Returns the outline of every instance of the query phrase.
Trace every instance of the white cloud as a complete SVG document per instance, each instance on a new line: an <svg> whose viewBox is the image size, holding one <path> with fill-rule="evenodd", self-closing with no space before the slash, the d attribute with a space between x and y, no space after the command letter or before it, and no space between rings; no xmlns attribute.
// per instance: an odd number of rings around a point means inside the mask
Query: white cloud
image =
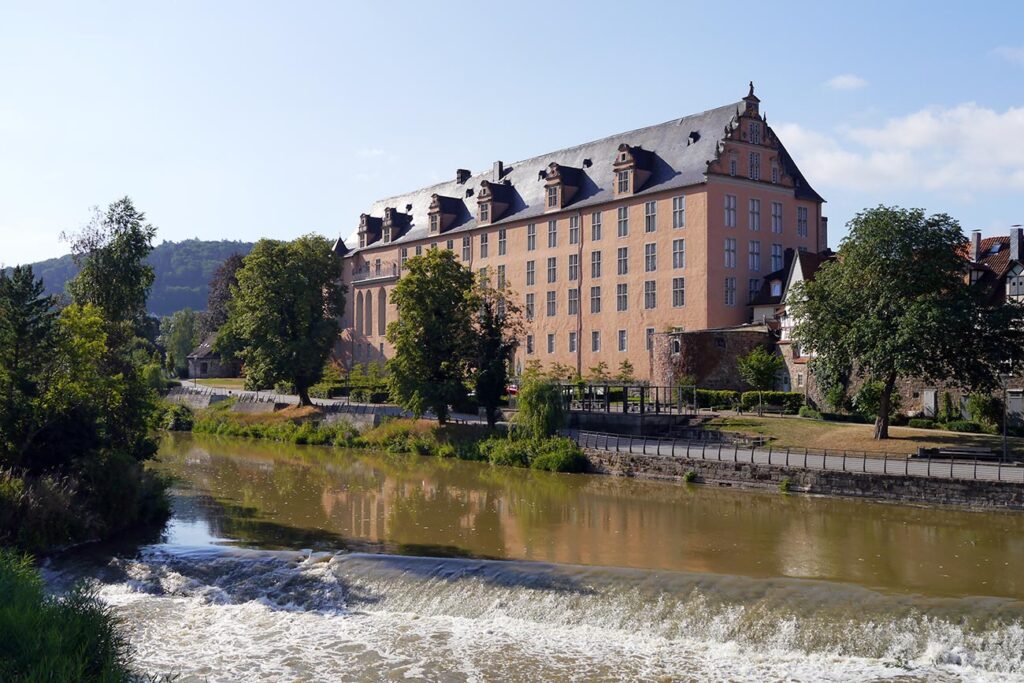
<svg viewBox="0 0 1024 683"><path fill-rule="evenodd" d="M863 88L868 85L868 80L853 74L840 74L826 81L825 85L830 88L836 90L853 90Z"/></svg>
<svg viewBox="0 0 1024 683"><path fill-rule="evenodd" d="M829 134L807 129L795 124L781 124L775 129L806 175L815 185L864 190L896 189L950 192L966 199L977 193L1024 189L1024 107L998 112L969 102L950 108L929 108L889 120L877 127L846 127Z"/></svg>
<svg viewBox="0 0 1024 683"><path fill-rule="evenodd" d="M1024 66L1024 46L1000 46L991 51L996 56L1015 65Z"/></svg>

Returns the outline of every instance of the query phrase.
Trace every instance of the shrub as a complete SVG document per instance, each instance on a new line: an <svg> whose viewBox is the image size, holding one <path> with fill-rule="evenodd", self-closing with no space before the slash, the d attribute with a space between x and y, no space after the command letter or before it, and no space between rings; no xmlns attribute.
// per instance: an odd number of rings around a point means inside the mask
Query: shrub
<svg viewBox="0 0 1024 683"><path fill-rule="evenodd" d="M534 469L556 472L580 472L585 471L588 463L582 452L573 440L563 437L553 437L536 444L534 454L529 466Z"/></svg>
<svg viewBox="0 0 1024 683"><path fill-rule="evenodd" d="M142 367L142 378L145 385L156 392L161 393L165 390L166 386L162 370L160 365L156 363L150 363Z"/></svg>
<svg viewBox="0 0 1024 683"><path fill-rule="evenodd" d="M822 414L818 411L810 407L805 405L800 407L798 412L799 416L806 418L818 420L823 420Z"/></svg>
<svg viewBox="0 0 1024 683"><path fill-rule="evenodd" d="M763 405L781 406L786 414L797 414L804 402L804 394L797 392L764 391L760 392ZM749 391L742 394L740 399L741 407L747 411L756 409L759 401L759 392Z"/></svg>
<svg viewBox="0 0 1024 683"><path fill-rule="evenodd" d="M516 433L526 438L542 438L554 435L564 424L564 411L560 385L548 378L533 374L525 377L517 397L518 412L515 418Z"/></svg>
<svg viewBox="0 0 1024 683"><path fill-rule="evenodd" d="M486 454L488 460L493 464L520 467L530 467L530 457L532 441L523 439L492 438L480 443L480 451Z"/></svg>
<svg viewBox="0 0 1024 683"><path fill-rule="evenodd" d="M1001 423L1003 415L1003 405L1001 400L991 395L974 393L968 397L966 407L972 421L985 425L993 426L997 426Z"/></svg>
<svg viewBox="0 0 1024 683"><path fill-rule="evenodd" d="M127 641L118 630L117 621L111 610L86 589L79 587L63 598L46 597L41 579L27 557L21 557L8 550L0 550L0 634L0 679L7 681L57 681L110 682L135 680L128 667L130 651Z"/></svg>
<svg viewBox="0 0 1024 683"><path fill-rule="evenodd" d="M935 423L933 419L927 418L911 418L908 422L909 427L920 429L935 429Z"/></svg>
<svg viewBox="0 0 1024 683"><path fill-rule="evenodd" d="M702 408L721 409L730 409L739 404L741 395L739 391L696 389L696 396L698 407Z"/></svg>
<svg viewBox="0 0 1024 683"><path fill-rule="evenodd" d="M159 428L168 431L192 431L195 421L195 417L193 412L188 406L179 404L168 404L161 416L159 422Z"/></svg>
<svg viewBox="0 0 1024 683"><path fill-rule="evenodd" d="M435 455L440 458L455 458L459 455L455 446L450 443L441 443L436 450Z"/></svg>
<svg viewBox="0 0 1024 683"><path fill-rule="evenodd" d="M792 486L792 480L788 477L784 477L779 484L779 490L783 493L790 493Z"/></svg>
<svg viewBox="0 0 1024 683"><path fill-rule="evenodd" d="M982 425L981 425L976 422L964 420L954 420L948 422L943 425L943 428L949 431L976 433L982 433L985 431Z"/></svg>
<svg viewBox="0 0 1024 683"><path fill-rule="evenodd" d="M693 470L688 470L684 475L683 480L688 483L696 482L697 477L697 473Z"/></svg>

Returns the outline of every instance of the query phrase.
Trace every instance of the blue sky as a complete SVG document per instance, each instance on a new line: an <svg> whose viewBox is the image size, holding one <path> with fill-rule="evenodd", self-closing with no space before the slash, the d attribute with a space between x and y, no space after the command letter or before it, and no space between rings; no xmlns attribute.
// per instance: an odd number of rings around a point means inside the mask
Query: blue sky
<svg viewBox="0 0 1024 683"><path fill-rule="evenodd" d="M159 240L290 238L308 232L347 237L372 201L450 177L459 166L483 171L497 159L511 161L739 100L754 79L763 110L813 185L826 199L833 247L853 213L864 206L891 203L949 212L967 228L1000 235L1024 217L1024 3L948 4L908 2L724 4L720 3L350 3L333 2L9 3L0 0L0 263L14 264L66 253L58 234L85 224L92 208L129 194L159 229Z"/></svg>

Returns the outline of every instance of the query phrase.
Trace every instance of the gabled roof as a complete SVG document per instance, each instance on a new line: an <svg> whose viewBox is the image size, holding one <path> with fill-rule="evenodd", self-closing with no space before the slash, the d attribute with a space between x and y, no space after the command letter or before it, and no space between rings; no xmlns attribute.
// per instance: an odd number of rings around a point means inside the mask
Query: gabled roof
<svg viewBox="0 0 1024 683"><path fill-rule="evenodd" d="M801 281L812 281L823 263L835 259L835 254L828 250L818 253L798 251L788 247L784 253L784 263L783 268L766 275L764 279L760 290L751 303L754 306L782 305L798 274ZM774 280L780 280L782 284L780 295L775 296L771 294L770 283Z"/></svg>
<svg viewBox="0 0 1024 683"><path fill-rule="evenodd" d="M498 191L506 195L509 206L491 225L500 225L509 221L543 217L545 213L545 186L544 173L553 162L565 167L582 170L577 177L579 188L566 208L586 208L614 199L613 167L620 145L629 145L642 155L651 174L634 197L706 182L708 164L716 158L726 134L735 128L746 103L739 101L706 111L652 126L609 136L598 140L501 166L501 177L495 177L496 169L473 175L460 184L457 178L412 192L375 201L368 214L381 217L387 207L411 207L411 228L390 245L427 238L429 234L428 212L433 194L455 198L467 206L467 210L456 212L466 218L447 230L448 234L472 230L478 227L476 216L477 195L483 181L508 184ZM780 146L780 158L787 171L797 182L796 195L820 200L803 177L784 148ZM375 241L364 249L384 246Z"/></svg>
<svg viewBox="0 0 1024 683"><path fill-rule="evenodd" d="M214 352L213 347L217 337L216 333L210 335L186 357L189 359L194 359L198 360L206 358L219 357L219 354Z"/></svg>
<svg viewBox="0 0 1024 683"><path fill-rule="evenodd" d="M980 259L975 263L985 266L1000 278L1011 268L1010 251L1010 241L1009 236L997 236L981 239Z"/></svg>

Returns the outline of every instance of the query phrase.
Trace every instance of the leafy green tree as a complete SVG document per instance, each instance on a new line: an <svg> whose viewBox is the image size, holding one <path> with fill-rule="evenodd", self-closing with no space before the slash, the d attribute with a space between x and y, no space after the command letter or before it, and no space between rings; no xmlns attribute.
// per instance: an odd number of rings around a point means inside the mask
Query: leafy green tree
<svg viewBox="0 0 1024 683"><path fill-rule="evenodd" d="M601 360L596 366L592 367L588 370L588 381L597 383L602 382L607 382L610 378L609 369L607 363Z"/></svg>
<svg viewBox="0 0 1024 683"><path fill-rule="evenodd" d="M447 250L429 250L426 254L407 260L405 273L391 292L391 301L397 306L397 319L387 326L387 338L394 348L394 355L387 363L392 394L401 405L418 416L432 409L441 425L447 421L449 405L461 403L465 396L475 350L473 275Z"/></svg>
<svg viewBox="0 0 1024 683"><path fill-rule="evenodd" d="M798 284L789 300L793 317L797 322L792 336L806 348L838 367L845 367L869 381L878 381L882 384L875 426L875 439L887 439L893 392L899 378L918 377L934 382L946 381L979 390L996 386L999 371L1007 361L1021 357L1021 307L1013 303L991 304L990 292L966 282L968 243L957 221L944 214L926 216L923 210L881 206L862 212L851 220L835 261L823 265L813 280Z"/></svg>
<svg viewBox="0 0 1024 683"><path fill-rule="evenodd" d="M216 351L239 358L245 365L247 386L252 388L268 387L286 381L295 387L302 405L311 405L309 388L320 381L327 358L340 332L339 320L344 310L345 289L340 280L340 260L325 237L310 234L289 242L265 239L258 242L237 272L238 283L230 300L228 320L220 330L215 347Z"/></svg>
<svg viewBox="0 0 1024 683"><path fill-rule="evenodd" d="M243 256L237 252L228 256L220 266L218 266L209 282L209 286L206 311L198 317L199 337L203 340L218 330L227 322L229 311L229 304L232 294L232 289L238 286L237 272L243 266Z"/></svg>
<svg viewBox="0 0 1024 683"><path fill-rule="evenodd" d="M738 372L742 380L758 392L758 415L762 414L763 408L763 392L774 388L778 373L784 368L785 364L782 357L769 351L764 346L757 346L745 355L738 358L737 365Z"/></svg>
<svg viewBox="0 0 1024 683"><path fill-rule="evenodd" d="M517 397L517 413L514 420L515 430L514 434L518 437L532 439L542 439L553 435L564 425L564 404L561 385L554 379L539 373L525 373Z"/></svg>
<svg viewBox="0 0 1024 683"><path fill-rule="evenodd" d="M623 382L629 383L635 381L634 369L633 365L628 359L624 359L620 364L617 379Z"/></svg>
<svg viewBox="0 0 1024 683"><path fill-rule="evenodd" d="M198 331L198 317L192 309L187 308L161 320L161 335L160 340L165 349L167 369L176 376L183 378L188 376L188 356L200 342Z"/></svg>
<svg viewBox="0 0 1024 683"><path fill-rule="evenodd" d="M475 320L476 352L474 363L475 390L478 403L485 409L489 427L495 427L500 401L505 392L509 377L509 365L522 332L521 311L508 289L495 289L484 283L478 283L476 294L477 303Z"/></svg>

